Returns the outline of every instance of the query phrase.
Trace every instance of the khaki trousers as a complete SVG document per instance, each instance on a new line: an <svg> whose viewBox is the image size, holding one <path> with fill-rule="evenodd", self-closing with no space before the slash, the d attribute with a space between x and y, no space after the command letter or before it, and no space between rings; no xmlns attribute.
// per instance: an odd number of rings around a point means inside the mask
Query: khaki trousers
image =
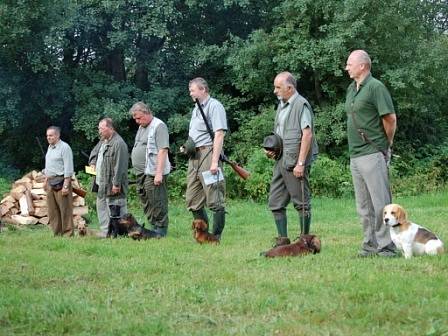
<svg viewBox="0 0 448 336"><path fill-rule="evenodd" d="M187 180L186 201L187 209L191 211L198 211L206 206L213 211L219 211L224 209L225 205L225 182L224 180L214 184L206 185L201 172L209 171L212 159L212 147L208 146L199 148L196 154L196 157L189 160L187 175ZM222 172L222 161L219 164Z"/></svg>
<svg viewBox="0 0 448 336"><path fill-rule="evenodd" d="M154 176L142 174L137 174L137 193L142 203L144 212L148 219L149 224L153 226L154 229L168 227L168 203L167 180L167 175L163 176L162 184L158 185L154 185Z"/></svg>
<svg viewBox="0 0 448 336"><path fill-rule="evenodd" d="M58 191L55 191L48 187L47 196L47 203L49 220L49 224L53 231L54 235L72 236L74 234L73 219L73 201L72 190L71 185L69 189L69 194L65 196L62 195L62 190Z"/></svg>

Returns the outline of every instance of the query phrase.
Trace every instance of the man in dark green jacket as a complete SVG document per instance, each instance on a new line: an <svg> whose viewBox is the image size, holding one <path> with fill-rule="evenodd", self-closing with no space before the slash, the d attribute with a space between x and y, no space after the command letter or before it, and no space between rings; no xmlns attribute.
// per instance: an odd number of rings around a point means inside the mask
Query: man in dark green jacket
<svg viewBox="0 0 448 336"><path fill-rule="evenodd" d="M128 174L127 176L129 158L128 147L120 135L116 132L111 118L104 118L99 123L98 127L101 143L96 160L96 183L98 184L97 205L97 212L102 235L106 236L108 232L109 223L114 220L118 220L123 215L127 213L126 197L128 190Z"/></svg>

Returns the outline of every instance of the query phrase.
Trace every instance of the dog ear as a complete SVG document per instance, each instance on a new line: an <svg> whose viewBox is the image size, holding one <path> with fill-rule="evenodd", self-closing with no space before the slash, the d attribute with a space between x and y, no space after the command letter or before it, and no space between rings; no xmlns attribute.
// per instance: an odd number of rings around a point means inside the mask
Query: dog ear
<svg viewBox="0 0 448 336"><path fill-rule="evenodd" d="M401 224L406 223L407 221L407 214L403 207L399 206L401 205L396 205L396 211L397 221Z"/></svg>
<svg viewBox="0 0 448 336"><path fill-rule="evenodd" d="M312 250L313 254L319 253L321 249L321 244L320 239L316 236L312 236L311 242L310 243Z"/></svg>

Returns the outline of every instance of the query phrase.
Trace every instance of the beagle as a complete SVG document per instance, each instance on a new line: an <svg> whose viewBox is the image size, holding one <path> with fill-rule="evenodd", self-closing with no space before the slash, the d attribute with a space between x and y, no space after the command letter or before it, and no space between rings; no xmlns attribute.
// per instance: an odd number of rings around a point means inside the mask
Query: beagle
<svg viewBox="0 0 448 336"><path fill-rule="evenodd" d="M443 243L436 235L424 227L408 221L406 212L399 204L390 204L385 206L383 214L384 223L390 227L390 234L392 240L398 249L402 251L406 259L410 258L414 255L421 255L425 254L432 255L442 254L444 250Z"/></svg>

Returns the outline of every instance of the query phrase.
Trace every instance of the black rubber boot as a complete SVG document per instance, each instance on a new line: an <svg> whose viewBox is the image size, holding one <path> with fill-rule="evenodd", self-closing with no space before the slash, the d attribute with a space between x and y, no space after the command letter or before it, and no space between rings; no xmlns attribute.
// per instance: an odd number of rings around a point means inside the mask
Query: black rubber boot
<svg viewBox="0 0 448 336"><path fill-rule="evenodd" d="M217 211L213 213L213 227L212 234L216 236L219 240L220 238L225 226L225 210L223 209Z"/></svg>
<svg viewBox="0 0 448 336"><path fill-rule="evenodd" d="M192 210L193 218L196 219L200 219L204 220L207 224L209 223L208 216L206 210L203 208L202 208L198 210Z"/></svg>
<svg viewBox="0 0 448 336"><path fill-rule="evenodd" d="M158 237L162 238L160 237L165 237L167 234L167 227L155 227L154 231L158 236Z"/></svg>
<svg viewBox="0 0 448 336"><path fill-rule="evenodd" d="M123 234L119 229L119 224L121 208L119 205L109 205L110 218L109 222L109 226L108 230L107 237L113 236L115 239L118 235L119 234Z"/></svg>

